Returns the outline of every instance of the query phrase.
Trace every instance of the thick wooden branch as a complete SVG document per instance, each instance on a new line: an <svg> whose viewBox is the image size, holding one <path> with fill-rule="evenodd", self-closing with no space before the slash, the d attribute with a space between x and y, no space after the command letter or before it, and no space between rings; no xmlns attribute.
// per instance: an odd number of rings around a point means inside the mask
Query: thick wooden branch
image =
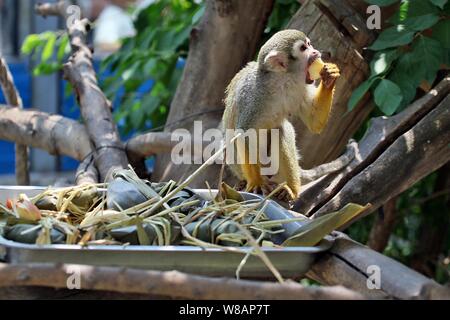
<svg viewBox="0 0 450 320"><path fill-rule="evenodd" d="M450 160L450 94L433 110L408 131L403 134L390 145L377 159L349 181L331 200L317 211L313 216L320 216L333 211L349 202L362 203L372 202L374 208L378 208L388 200L404 191L424 177L442 166ZM371 212L367 211L362 217Z"/></svg>
<svg viewBox="0 0 450 320"><path fill-rule="evenodd" d="M336 239L333 247L318 259L307 274L308 277L326 285L342 285L372 298L421 299L450 299L450 288L440 285L433 280L422 275L398 262L352 240L342 233L335 232ZM367 282L376 278L374 275L374 269L380 270L380 274L379 282L380 288L369 287Z"/></svg>
<svg viewBox="0 0 450 320"><path fill-rule="evenodd" d="M66 10L69 5L70 4L66 1L57 1L59 2L51 3L38 3L35 7L35 9L36 13L44 17L51 16L58 16L62 17L66 16L67 12Z"/></svg>
<svg viewBox="0 0 450 320"><path fill-rule="evenodd" d="M20 108L21 110L23 107L23 102L17 89L14 83L13 77L5 60L1 54L0 57L0 84L2 88L4 95L6 101L8 105ZM15 149L15 163L16 181L18 185L30 185L29 166L29 151L28 146L21 144L16 144Z"/></svg>
<svg viewBox="0 0 450 320"><path fill-rule="evenodd" d="M373 203L371 210L376 209L392 197L400 193L427 174L432 172L448 161L450 149L444 147L449 135L448 124L449 120L447 95L450 91L450 77L447 77L422 98L416 101L401 113L389 118L384 117L373 119L370 129L359 143L356 155L352 162L341 172L334 173L326 176L305 186L295 206L296 210L308 215L315 214L317 216L344 205L348 202Z"/></svg>
<svg viewBox="0 0 450 320"><path fill-rule="evenodd" d="M44 112L33 110L24 110L0 107L0 139L16 142L33 147L42 149L53 155L66 155L75 159L81 160L93 150L89 142L89 137L83 125L74 120L69 119L59 115L52 115Z"/></svg>
<svg viewBox="0 0 450 320"><path fill-rule="evenodd" d="M92 153L91 155L87 156L79 165L76 172L75 180L77 185L86 184L94 184L99 182L99 175L97 169L94 164L94 157Z"/></svg>
<svg viewBox="0 0 450 320"><path fill-rule="evenodd" d="M149 133L141 134L136 136L132 138L126 142L126 147L127 153L133 153L136 157L140 158L144 158L159 154L166 153L170 152L175 145L179 143L178 141L172 141L171 139L172 135L171 132L151 132Z"/></svg>
<svg viewBox="0 0 450 320"><path fill-rule="evenodd" d="M121 141L117 128L112 118L111 105L103 93L98 86L95 72L92 63L92 53L86 44L86 38L90 28L88 20L84 19L75 21L73 25L69 28L69 36L73 54L69 60L64 66L64 73L74 89L79 102L81 114L83 118L86 128L95 150L95 164L99 171L101 181L105 180L113 170L127 167L128 163L124 147Z"/></svg>
<svg viewBox="0 0 450 320"><path fill-rule="evenodd" d="M79 104L82 117L94 149L94 154L95 164L99 171L100 179L104 180L108 178L110 173L115 169L127 167L128 163L124 147L120 139L117 127L112 119L111 105L104 94L99 87L94 69L92 63L92 53L87 44L87 35L90 30L90 22L86 19L73 21L72 25L68 26L68 32L72 51L72 55L69 60L64 66L64 74L74 89ZM53 15L66 16L66 1L60 1L55 4L43 4L36 6L36 12L45 15Z"/></svg>
<svg viewBox="0 0 450 320"><path fill-rule="evenodd" d="M80 275L80 284L82 290L91 290L158 295L176 298L197 299L215 299L254 300L277 299L289 300L300 299L364 299L362 295L341 286L329 287L306 287L293 282L287 282L283 284L276 283L239 280L224 278L214 278L184 274L176 271L165 272L134 269L128 269L113 267L96 267L81 265L69 265L35 264L20 265L0 264L0 287L23 286L34 286L58 288L67 288L68 277L73 274Z"/></svg>
<svg viewBox="0 0 450 320"><path fill-rule="evenodd" d="M58 115L54 115L43 112L30 109L24 110L4 106L0 106L0 139L19 143L33 147L42 149L53 155L65 155L77 160L81 161L94 150L89 142L89 136L84 126L77 121ZM136 136L130 139L127 144L127 151L129 154L138 155L143 158L162 152L169 152L172 148L175 142L170 142L170 133L160 132L155 132Z"/></svg>

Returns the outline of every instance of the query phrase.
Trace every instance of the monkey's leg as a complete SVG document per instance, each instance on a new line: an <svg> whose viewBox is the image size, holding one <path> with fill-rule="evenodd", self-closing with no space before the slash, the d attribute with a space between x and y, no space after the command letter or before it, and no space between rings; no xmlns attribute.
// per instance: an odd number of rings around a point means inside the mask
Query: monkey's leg
<svg viewBox="0 0 450 320"><path fill-rule="evenodd" d="M280 183L286 182L288 187L276 196L281 200L288 201L297 198L300 192L301 183L300 180L300 168L298 164L299 160L299 156L296 148L295 137L295 130L289 121L285 120L280 128L279 151L279 168L278 175L276 175L275 180Z"/></svg>
<svg viewBox="0 0 450 320"><path fill-rule="evenodd" d="M257 154L253 155L253 157L250 157L250 149L248 143L239 139L238 139L236 143L237 147L237 153L239 161L240 167L238 170L242 173L242 175L246 183L245 191L249 192L258 193L267 193L268 186L269 180L261 175L261 167L259 161L259 155ZM257 153L254 149L253 151Z"/></svg>

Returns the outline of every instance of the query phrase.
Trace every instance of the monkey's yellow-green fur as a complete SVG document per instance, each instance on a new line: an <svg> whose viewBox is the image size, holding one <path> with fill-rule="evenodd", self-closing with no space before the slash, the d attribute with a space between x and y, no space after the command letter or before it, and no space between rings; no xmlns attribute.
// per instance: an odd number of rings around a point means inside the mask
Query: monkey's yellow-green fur
<svg viewBox="0 0 450 320"><path fill-rule="evenodd" d="M296 30L285 30L277 33L262 46L256 62L251 62L238 73L231 81L226 91L225 104L225 110L222 122L223 129L280 129L280 138L279 142L280 150L278 174L270 178L261 175L261 167L259 159L255 164L250 164L248 144L242 143L236 144L238 158L243 159L243 164L229 164L236 177L246 181L246 191L256 191L267 193L278 183L287 182L283 197L289 199L298 197L301 185L300 178L299 156L297 151L295 139L295 131L288 119L289 115L299 116L312 133L320 133L327 124L333 100L335 81L340 76L338 66L327 62L320 73L321 77L320 83L314 84L308 73L308 68L315 59L320 58L320 54L311 46L309 40L304 33Z"/></svg>

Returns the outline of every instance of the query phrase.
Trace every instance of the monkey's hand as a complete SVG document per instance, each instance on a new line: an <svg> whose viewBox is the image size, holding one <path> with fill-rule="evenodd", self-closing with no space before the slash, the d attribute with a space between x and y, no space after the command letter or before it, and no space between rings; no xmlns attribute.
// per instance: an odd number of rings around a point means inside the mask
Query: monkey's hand
<svg viewBox="0 0 450 320"><path fill-rule="evenodd" d="M321 78L324 86L328 89L333 88L338 77L339 79L340 75L340 71L336 64L329 63L325 63L324 67L323 68L320 73Z"/></svg>

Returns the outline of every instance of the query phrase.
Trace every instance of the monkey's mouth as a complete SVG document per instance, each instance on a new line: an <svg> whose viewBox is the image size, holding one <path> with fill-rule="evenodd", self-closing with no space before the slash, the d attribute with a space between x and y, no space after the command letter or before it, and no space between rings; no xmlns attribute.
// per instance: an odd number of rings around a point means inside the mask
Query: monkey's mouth
<svg viewBox="0 0 450 320"><path fill-rule="evenodd" d="M306 73L305 82L307 84L313 84L314 82L313 78L312 80L309 72L309 68L314 61L318 58L318 56L314 56L309 59L308 62L305 72Z"/></svg>
<svg viewBox="0 0 450 320"><path fill-rule="evenodd" d="M306 84L313 84L314 82L315 81L311 79L310 75L308 70L306 70L306 76L305 80Z"/></svg>

